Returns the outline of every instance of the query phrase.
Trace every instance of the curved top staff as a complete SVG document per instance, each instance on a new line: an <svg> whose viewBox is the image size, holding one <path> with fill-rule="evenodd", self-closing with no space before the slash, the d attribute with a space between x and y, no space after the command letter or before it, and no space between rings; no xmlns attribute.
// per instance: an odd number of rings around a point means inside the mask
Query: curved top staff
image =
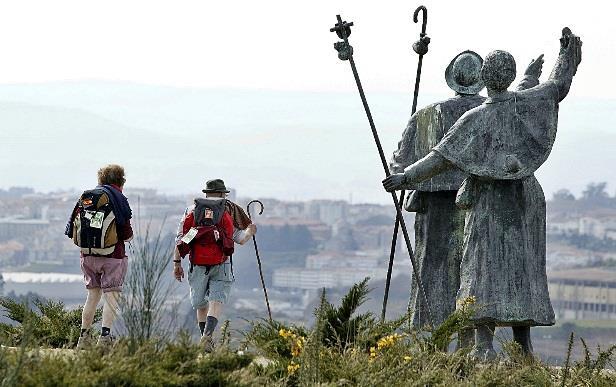
<svg viewBox="0 0 616 387"><path fill-rule="evenodd" d="M430 38L426 35L427 17L427 8L421 4L413 13L413 19L414 23L418 23L419 21L418 17L420 12L422 13L422 27L419 39L412 46L413 50L419 55L414 90L412 109L411 114L416 112L421 73L423 60L423 56L428 52L428 46L430 42ZM386 311L391 280L393 265L396 249L398 232L400 220L397 215L392 236L389 261L384 294L381 316L381 321L385 320ZM404 203L405 192L403 189L400 194L400 203Z"/></svg>
<svg viewBox="0 0 616 387"><path fill-rule="evenodd" d="M264 293L268 314L270 322L272 321L272 317L270 305L267 291L262 270L262 266L258 248L255 235L253 235L252 238L255 250L261 282ZM263 213L264 207L263 203L259 200L251 200L247 205L247 212L250 219L253 220L250 211L250 206L255 203L259 204L260 208L259 213L260 216Z"/></svg>
<svg viewBox="0 0 616 387"><path fill-rule="evenodd" d="M422 22L422 30L420 36L421 37L422 37L426 35L427 15L427 9L425 6L421 5L415 10L413 15L413 19L415 23L418 23L418 15L421 10L422 12L422 17L423 15Z"/></svg>
<svg viewBox="0 0 616 387"><path fill-rule="evenodd" d="M382 147L359 77L353 57L353 48L348 42L348 37L351 32L350 28L354 23L343 21L340 15L337 15L337 22L334 27L330 29L330 32L335 32L342 41L336 42L333 47L338 51L339 59L349 61L369 124L377 147L384 171L387 177L390 175L389 167L384 154ZM416 263L407 229L403 218L400 204L395 192L391 192L392 197L396 210L397 216L400 220L400 225L402 229L406 245L412 265L414 277L417 283L419 291L426 305L426 309L427 319L432 326L434 326L423 285L419 276Z"/></svg>
<svg viewBox="0 0 616 387"><path fill-rule="evenodd" d="M250 211L250 206L255 203L259 204L260 208L259 213L257 214L262 215L263 211L264 211L264 207L263 203L259 200L251 200L247 205L247 213L249 217L249 218L253 219L252 218Z"/></svg>
<svg viewBox="0 0 616 387"><path fill-rule="evenodd" d="M415 113L417 104L417 100L421 75L422 63L423 57L428 51L428 46L430 42L430 38L426 35L427 15L427 10L425 6L421 5L414 12L413 17L413 21L417 24L419 20L418 18L420 10L422 13L422 30L420 34L420 39L413 44L412 47L413 49L419 56L416 78L415 84L413 104L412 109L412 113Z"/></svg>

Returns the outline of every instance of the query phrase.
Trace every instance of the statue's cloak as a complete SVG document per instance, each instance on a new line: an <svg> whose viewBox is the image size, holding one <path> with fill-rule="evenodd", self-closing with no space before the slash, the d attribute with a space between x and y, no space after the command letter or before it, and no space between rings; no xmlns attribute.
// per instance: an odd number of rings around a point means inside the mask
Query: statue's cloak
<svg viewBox="0 0 616 387"><path fill-rule="evenodd" d="M551 151L556 136L558 112L558 87L552 80L523 91L509 92L494 98L489 98L481 105L465 113L438 144L433 149L466 173L483 178L503 180L523 179L530 176L545 162Z"/></svg>
<svg viewBox="0 0 616 387"><path fill-rule="evenodd" d="M390 163L390 170L394 173L401 172L407 167L429 154L433 147L438 144L449 130L464 113L482 104L486 99L479 95L458 95L452 98L432 104L417 111L410 119ZM421 191L435 191L458 190L467 174L455 167L426 181L410 184L404 188Z"/></svg>

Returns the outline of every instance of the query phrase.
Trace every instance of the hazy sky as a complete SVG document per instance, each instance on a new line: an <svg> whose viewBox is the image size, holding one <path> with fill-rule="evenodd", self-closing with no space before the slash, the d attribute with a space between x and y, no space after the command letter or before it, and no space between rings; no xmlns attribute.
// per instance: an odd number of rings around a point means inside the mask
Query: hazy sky
<svg viewBox="0 0 616 387"><path fill-rule="evenodd" d="M334 24L336 12L356 23L351 38L361 76L368 91L403 91L411 89L417 59L409 46L420 33L420 25L412 23L411 12L422 3L411 1L198 1L108 0L103 2L51 0L2 2L0 6L0 29L3 57L0 73L0 83L15 83L83 79L123 80L177 86L252 88L323 91L354 89L346 64L339 63L332 45L336 38L328 29ZM517 59L520 73L532 57L545 53L547 72L551 69L558 47L558 40L562 26L568 26L584 40L584 62L577 76L574 90L575 96L614 97L616 84L613 75L616 51L613 1L445 1L422 1L429 11L427 32L432 39L423 74L422 91L440 93L447 91L442 76L445 64L459 51L472 48L483 55L494 49L508 49Z"/></svg>
<svg viewBox="0 0 616 387"><path fill-rule="evenodd" d="M328 30L336 21L336 13L355 23L351 37L359 70L388 158L394 149L409 115L417 58L411 47L422 27L411 20L413 10L422 3L409 1L134 1L22 1L0 2L0 29L3 59L0 68L0 167L0 187L29 184L42 191L64 187L88 186L102 163L121 162L131 173L131 184L187 193L189 189L168 177L193 182L195 190L207 176L225 176L240 192L289 198L346 197L351 193L365 201L389 201L380 184L382 173L348 64L338 60L333 44L338 38ZM444 82L444 68L458 52L471 48L483 56L493 49L508 49L516 59L520 76L531 59L545 53L544 80L553 67L562 28L567 25L584 40L583 59L570 93L561 108L558 140L548 161L537 174L548 196L555 190L567 186L578 194L589 181L606 181L615 187L616 103L616 30L614 1L423 1L428 9L427 34L433 39L424 62L419 107L452 94ZM67 148L78 134L89 131L110 131L125 139L114 146L115 153L90 154L84 147ZM228 145L232 166L211 161L213 141L193 140L204 134ZM211 158L197 157L175 142L188 141ZM23 154L45 154L23 161Z"/></svg>

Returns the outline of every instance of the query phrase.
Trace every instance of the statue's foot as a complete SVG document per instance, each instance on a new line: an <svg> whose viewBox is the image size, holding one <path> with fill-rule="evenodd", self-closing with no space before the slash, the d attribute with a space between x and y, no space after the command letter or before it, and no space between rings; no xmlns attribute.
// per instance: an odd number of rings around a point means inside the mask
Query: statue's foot
<svg viewBox="0 0 616 387"><path fill-rule="evenodd" d="M475 339L475 334L474 329L464 329L458 332L458 339L456 349L457 350L465 349L473 347Z"/></svg>
<svg viewBox="0 0 616 387"><path fill-rule="evenodd" d="M477 360L483 362L488 362L494 360L497 356L496 352L493 347L493 338L495 329L495 325L493 323L477 326L475 333L475 345L472 352L471 351L471 356Z"/></svg>
<svg viewBox="0 0 616 387"><path fill-rule="evenodd" d="M519 327L512 327L514 341L520 345L523 354L532 358L533 354L533 349L530 331L530 327L526 326Z"/></svg>
<svg viewBox="0 0 616 387"><path fill-rule="evenodd" d="M497 355L496 351L492 348L480 348L474 347L469 356L474 359L480 362L490 362L496 359Z"/></svg>

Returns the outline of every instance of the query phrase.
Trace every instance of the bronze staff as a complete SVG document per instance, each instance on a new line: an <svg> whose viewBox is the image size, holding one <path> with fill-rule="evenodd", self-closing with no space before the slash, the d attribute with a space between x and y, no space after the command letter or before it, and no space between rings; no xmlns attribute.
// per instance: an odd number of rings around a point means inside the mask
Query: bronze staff
<svg viewBox="0 0 616 387"><path fill-rule="evenodd" d="M414 11L413 18L414 23L418 23L418 15L421 10L423 15L422 22L422 30L420 34L420 39L413 44L412 48L419 56L414 91L412 110L411 115L415 113L417 108L417 104L423 57L428 51L428 44L430 43L430 39L426 34L427 14L427 10L425 6L421 5ZM395 255L400 219L397 215L393 231L387 275L381 315L381 321L385 320L386 311L390 286L394 259ZM403 204L405 196L405 191L401 190L399 202Z"/></svg>
<svg viewBox="0 0 616 387"><path fill-rule="evenodd" d="M359 93L370 125L372 132L386 176L390 176L390 172L369 107L361 83L355 64L353 57L353 49L348 42L348 37L351 32L350 26L354 26L352 22L348 23L342 20L340 15L337 15L338 22L334 27L330 29L330 32L336 32L337 36L344 41L334 43L334 47L338 52L338 57L342 60L349 60ZM407 229L402 214L401 207L395 192L391 192L392 197L400 223L412 266L415 279L417 281L418 287L426 304L427 319L433 326L430 310L424 288L418 273L416 264Z"/></svg>

